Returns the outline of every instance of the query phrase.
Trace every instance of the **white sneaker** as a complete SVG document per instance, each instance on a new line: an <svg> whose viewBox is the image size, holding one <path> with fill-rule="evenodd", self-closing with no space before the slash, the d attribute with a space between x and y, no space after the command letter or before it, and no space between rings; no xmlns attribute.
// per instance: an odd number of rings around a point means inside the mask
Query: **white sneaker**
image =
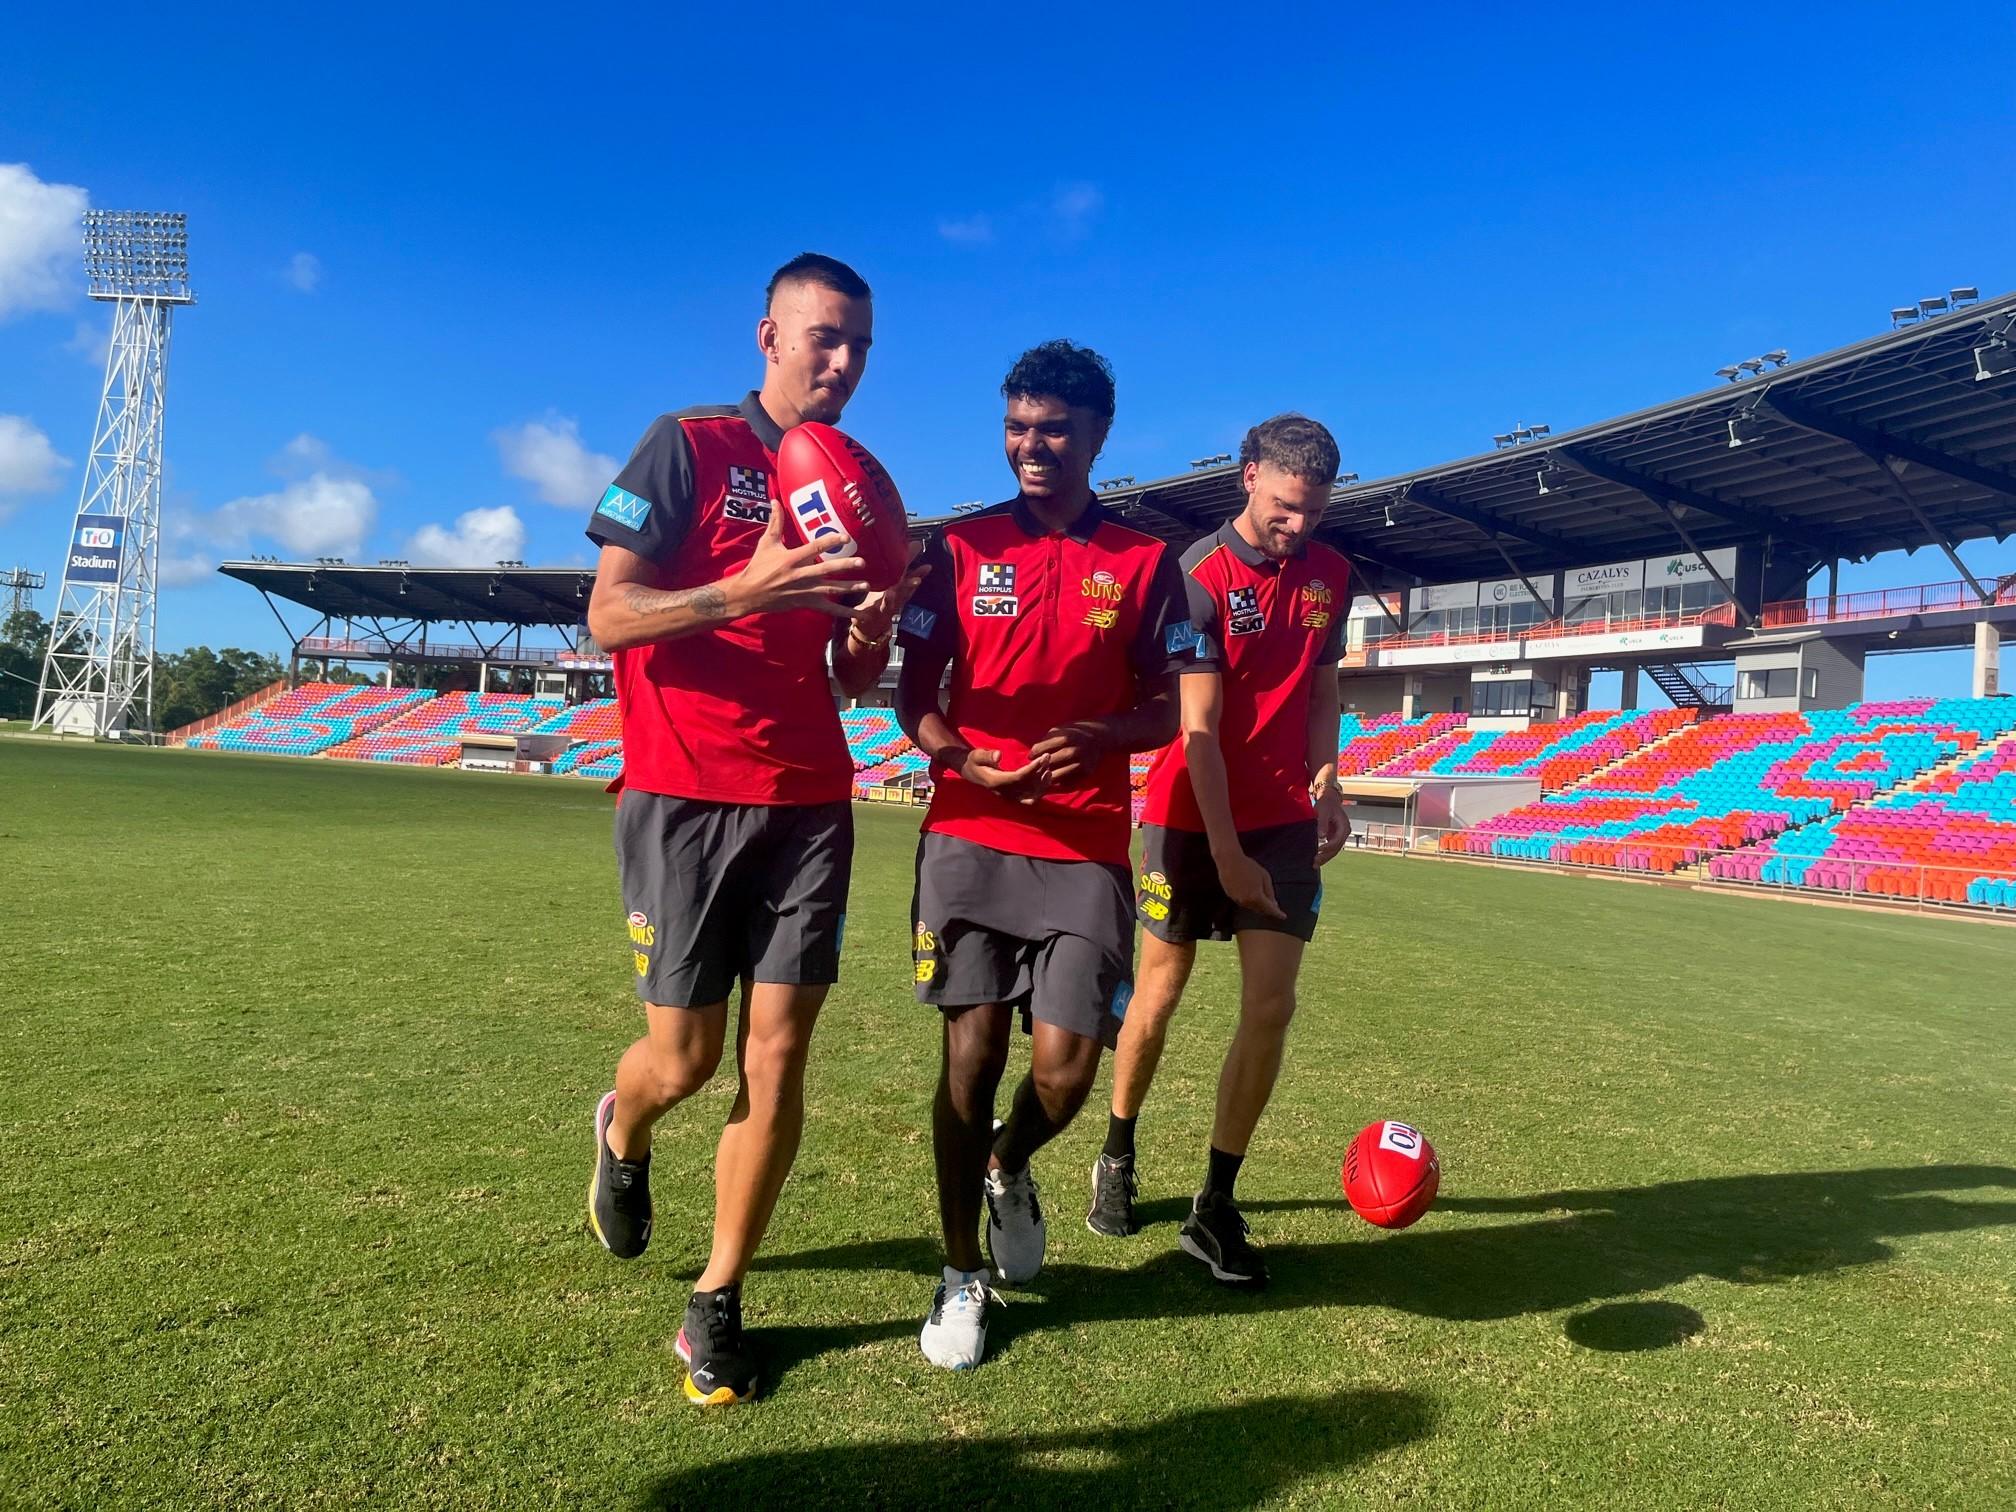
<svg viewBox="0 0 2016 1512"><path fill-rule="evenodd" d="M1038 1189L1031 1170L1027 1168L1013 1177L995 1168L988 1171L984 1189L989 1215L987 1230L988 1249L999 1281L1014 1284L1032 1280L1042 1268L1047 1233L1038 1198Z"/></svg>
<svg viewBox="0 0 2016 1512"><path fill-rule="evenodd" d="M925 1357L937 1367L958 1371L970 1369L980 1361L984 1352L986 1329L985 1309L993 1298L986 1285L984 1272L962 1272L947 1265L920 1334L920 1346Z"/></svg>

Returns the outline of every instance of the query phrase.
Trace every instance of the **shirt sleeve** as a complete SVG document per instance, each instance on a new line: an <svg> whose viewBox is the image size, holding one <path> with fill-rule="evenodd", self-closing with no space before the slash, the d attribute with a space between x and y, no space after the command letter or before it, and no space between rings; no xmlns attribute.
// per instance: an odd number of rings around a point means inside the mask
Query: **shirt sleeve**
<svg viewBox="0 0 2016 1512"><path fill-rule="evenodd" d="M1353 601L1353 588L1347 568L1341 568L1342 582L1335 598L1335 609L1331 616L1327 630L1316 658L1317 666L1334 666L1341 658L1344 649L1350 609Z"/></svg>
<svg viewBox="0 0 2016 1512"><path fill-rule="evenodd" d="M1150 680L1181 669L1198 659L1199 634L1192 613L1186 586L1192 581L1182 569L1176 552L1164 545L1149 584L1148 595L1130 652L1136 676Z"/></svg>
<svg viewBox="0 0 2016 1512"><path fill-rule="evenodd" d="M918 559L918 565L930 567L901 615L897 631L897 644L905 649L955 651L957 627L954 560L942 531L933 531Z"/></svg>
<svg viewBox="0 0 2016 1512"><path fill-rule="evenodd" d="M597 544L620 546L657 561L677 548L691 529L696 510L693 459L680 421L667 414L651 425L592 513L585 532Z"/></svg>
<svg viewBox="0 0 2016 1512"><path fill-rule="evenodd" d="M1207 585L1188 572L1183 572L1188 619L1195 636L1188 659L1180 666L1183 672L1222 672L1224 662L1222 628L1217 597Z"/></svg>

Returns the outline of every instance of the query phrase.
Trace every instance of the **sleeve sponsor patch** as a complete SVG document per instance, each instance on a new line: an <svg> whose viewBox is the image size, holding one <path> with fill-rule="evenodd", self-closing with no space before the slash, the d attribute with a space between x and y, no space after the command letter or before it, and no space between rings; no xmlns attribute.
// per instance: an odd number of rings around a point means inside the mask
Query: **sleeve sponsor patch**
<svg viewBox="0 0 2016 1512"><path fill-rule="evenodd" d="M917 637L928 640L934 633L938 618L937 613L914 603L905 607L899 623L901 630Z"/></svg>
<svg viewBox="0 0 2016 1512"><path fill-rule="evenodd" d="M652 507L648 501L612 483L606 491L595 513L634 531L642 529Z"/></svg>
<svg viewBox="0 0 2016 1512"><path fill-rule="evenodd" d="M1190 652L1199 656L1207 655L1202 638L1193 621L1186 619L1168 624L1164 631L1164 642L1166 655L1175 656Z"/></svg>

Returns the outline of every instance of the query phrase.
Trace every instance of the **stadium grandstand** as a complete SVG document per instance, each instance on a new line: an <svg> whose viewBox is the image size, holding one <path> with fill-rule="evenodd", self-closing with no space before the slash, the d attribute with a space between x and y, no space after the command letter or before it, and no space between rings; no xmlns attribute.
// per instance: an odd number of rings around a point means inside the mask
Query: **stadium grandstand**
<svg viewBox="0 0 2016 1512"><path fill-rule="evenodd" d="M1984 581L1960 560L1961 544L2016 532L2016 293L1973 302L1810 360L1752 364L1712 390L1556 436L1540 425L1496 437L1491 452L1369 482L1339 480L1321 529L1358 572L1341 679L1339 770L1359 808L1359 844L1419 854L1622 871L1686 881L1958 908L2016 911L2016 700L1998 694L2000 634L2016 617L2016 576ZM267 697L176 735L188 746L326 759L491 767L610 780L622 771L621 734L601 654L582 623L593 573L585 569L435 568L231 561L219 570L261 592L290 637L291 678ZM1105 504L1144 529L1185 545L1243 506L1237 466L1219 459L1172 478L1104 487ZM895 665L877 690L841 710L861 800L915 802L928 792L928 770L888 709ZM1972 648L1974 686L1966 698L1864 701L1868 657L1940 647ZM1842 564L1929 545L1946 556L1951 580L1868 594L1838 592ZM439 694L393 687L397 667L475 664L474 690ZM337 662L382 665L384 688L298 680ZM1619 709L1587 707L1596 672L1622 673ZM530 674L533 693L492 692L493 669ZM1133 760L1137 804L1149 759ZM1644 682L1666 696L1641 708ZM288 613L313 617L297 635Z"/></svg>

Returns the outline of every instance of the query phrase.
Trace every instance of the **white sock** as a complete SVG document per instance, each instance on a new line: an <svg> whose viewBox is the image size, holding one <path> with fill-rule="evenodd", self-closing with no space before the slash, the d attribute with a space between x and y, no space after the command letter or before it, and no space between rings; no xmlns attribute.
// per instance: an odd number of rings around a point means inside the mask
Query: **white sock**
<svg viewBox="0 0 2016 1512"><path fill-rule="evenodd" d="M955 1293L969 1282L983 1278L986 1274L986 1270L963 1271L948 1264L943 1267L943 1279L948 1289L948 1293Z"/></svg>

